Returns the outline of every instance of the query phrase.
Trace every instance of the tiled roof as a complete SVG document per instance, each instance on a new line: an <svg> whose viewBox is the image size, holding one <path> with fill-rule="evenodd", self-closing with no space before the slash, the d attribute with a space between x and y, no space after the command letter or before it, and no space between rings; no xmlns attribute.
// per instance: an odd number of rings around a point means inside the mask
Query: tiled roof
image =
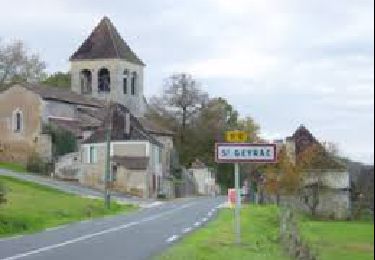
<svg viewBox="0 0 375 260"><path fill-rule="evenodd" d="M162 127L155 122L151 120L144 117L140 118L138 118L139 121L145 130L150 133L155 134L165 135L172 136L175 134L174 132L163 127Z"/></svg>
<svg viewBox="0 0 375 260"><path fill-rule="evenodd" d="M27 83L21 84L20 85L33 92L37 94L42 98L46 100L52 100L59 101L72 104L77 104L94 107L101 107L104 105L102 101L96 99L83 96L69 90L55 87L51 86L47 86Z"/></svg>
<svg viewBox="0 0 375 260"><path fill-rule="evenodd" d="M100 22L95 28L91 34L83 43L76 52L70 58L71 61L78 60L107 59L115 58L119 59L123 59L133 63L141 65L145 65L130 48L127 44L122 38L108 17L104 17Z"/></svg>
<svg viewBox="0 0 375 260"><path fill-rule="evenodd" d="M123 117L125 113L130 113L128 109L124 106L120 104L111 104L112 116L112 122L113 120L111 135L111 141L132 140L148 141L159 146L163 145L159 142L145 130L136 117L130 114L130 121L131 119L130 128L130 134L124 134L124 121ZM96 143L105 142L105 128L103 123L84 143ZM98 110L98 114L105 114L104 109L100 109L103 111Z"/></svg>

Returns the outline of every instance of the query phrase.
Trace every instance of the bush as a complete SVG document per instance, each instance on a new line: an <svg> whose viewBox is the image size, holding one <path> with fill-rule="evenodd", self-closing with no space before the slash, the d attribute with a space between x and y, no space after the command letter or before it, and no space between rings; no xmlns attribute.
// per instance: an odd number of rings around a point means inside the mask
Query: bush
<svg viewBox="0 0 375 260"><path fill-rule="evenodd" d="M38 154L34 153L35 154L30 155L27 161L27 163L26 168L28 172L37 173L43 175L49 175L52 169L52 165L50 163L46 163Z"/></svg>
<svg viewBox="0 0 375 260"><path fill-rule="evenodd" d="M166 194L160 193L158 194L157 195L157 199L166 199Z"/></svg>
<svg viewBox="0 0 375 260"><path fill-rule="evenodd" d="M0 180L0 204L6 203L7 199L6 201L6 193L7 191L5 186L4 183L3 184Z"/></svg>

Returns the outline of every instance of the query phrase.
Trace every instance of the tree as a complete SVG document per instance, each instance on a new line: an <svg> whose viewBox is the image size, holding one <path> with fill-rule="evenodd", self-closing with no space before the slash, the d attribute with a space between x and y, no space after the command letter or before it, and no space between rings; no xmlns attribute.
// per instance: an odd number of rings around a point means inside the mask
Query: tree
<svg viewBox="0 0 375 260"><path fill-rule="evenodd" d="M56 73L49 75L46 79L41 82L46 85L51 86L62 88L67 88L67 89L71 87L71 76L69 72L56 72Z"/></svg>
<svg viewBox="0 0 375 260"><path fill-rule="evenodd" d="M45 75L44 71L46 66L44 62L40 60L39 56L36 54L27 54L28 51L22 41L17 41L3 46L0 42L0 90L5 89L9 85L14 83L25 82L37 82L41 80Z"/></svg>
<svg viewBox="0 0 375 260"><path fill-rule="evenodd" d="M208 98L208 93L202 92L197 81L190 75L183 73L170 76L165 82L164 94L162 98L162 102L166 110L170 113L174 114L175 117L180 120L180 125L181 129L180 134L180 140L182 146L185 140L185 133L188 121L203 107Z"/></svg>

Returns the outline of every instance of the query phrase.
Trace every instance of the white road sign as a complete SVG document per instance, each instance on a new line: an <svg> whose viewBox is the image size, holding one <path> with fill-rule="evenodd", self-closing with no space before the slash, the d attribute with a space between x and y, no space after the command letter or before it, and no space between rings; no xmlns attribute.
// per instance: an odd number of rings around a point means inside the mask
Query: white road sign
<svg viewBox="0 0 375 260"><path fill-rule="evenodd" d="M274 163L277 161L276 148L276 144L267 144L235 143L216 143L215 148L216 158L216 162L221 163L234 163L239 162L262 163Z"/></svg>

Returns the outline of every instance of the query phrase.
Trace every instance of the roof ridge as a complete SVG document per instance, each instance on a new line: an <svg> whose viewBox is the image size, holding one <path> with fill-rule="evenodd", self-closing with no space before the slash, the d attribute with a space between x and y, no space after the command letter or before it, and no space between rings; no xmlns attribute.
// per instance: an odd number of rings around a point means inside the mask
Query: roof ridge
<svg viewBox="0 0 375 260"><path fill-rule="evenodd" d="M112 29L115 29L113 23L112 25L108 17L105 16L103 19L108 29L111 39L113 45L116 53L116 57L119 58L120 58L117 46L117 44L115 43L113 34Z"/></svg>

